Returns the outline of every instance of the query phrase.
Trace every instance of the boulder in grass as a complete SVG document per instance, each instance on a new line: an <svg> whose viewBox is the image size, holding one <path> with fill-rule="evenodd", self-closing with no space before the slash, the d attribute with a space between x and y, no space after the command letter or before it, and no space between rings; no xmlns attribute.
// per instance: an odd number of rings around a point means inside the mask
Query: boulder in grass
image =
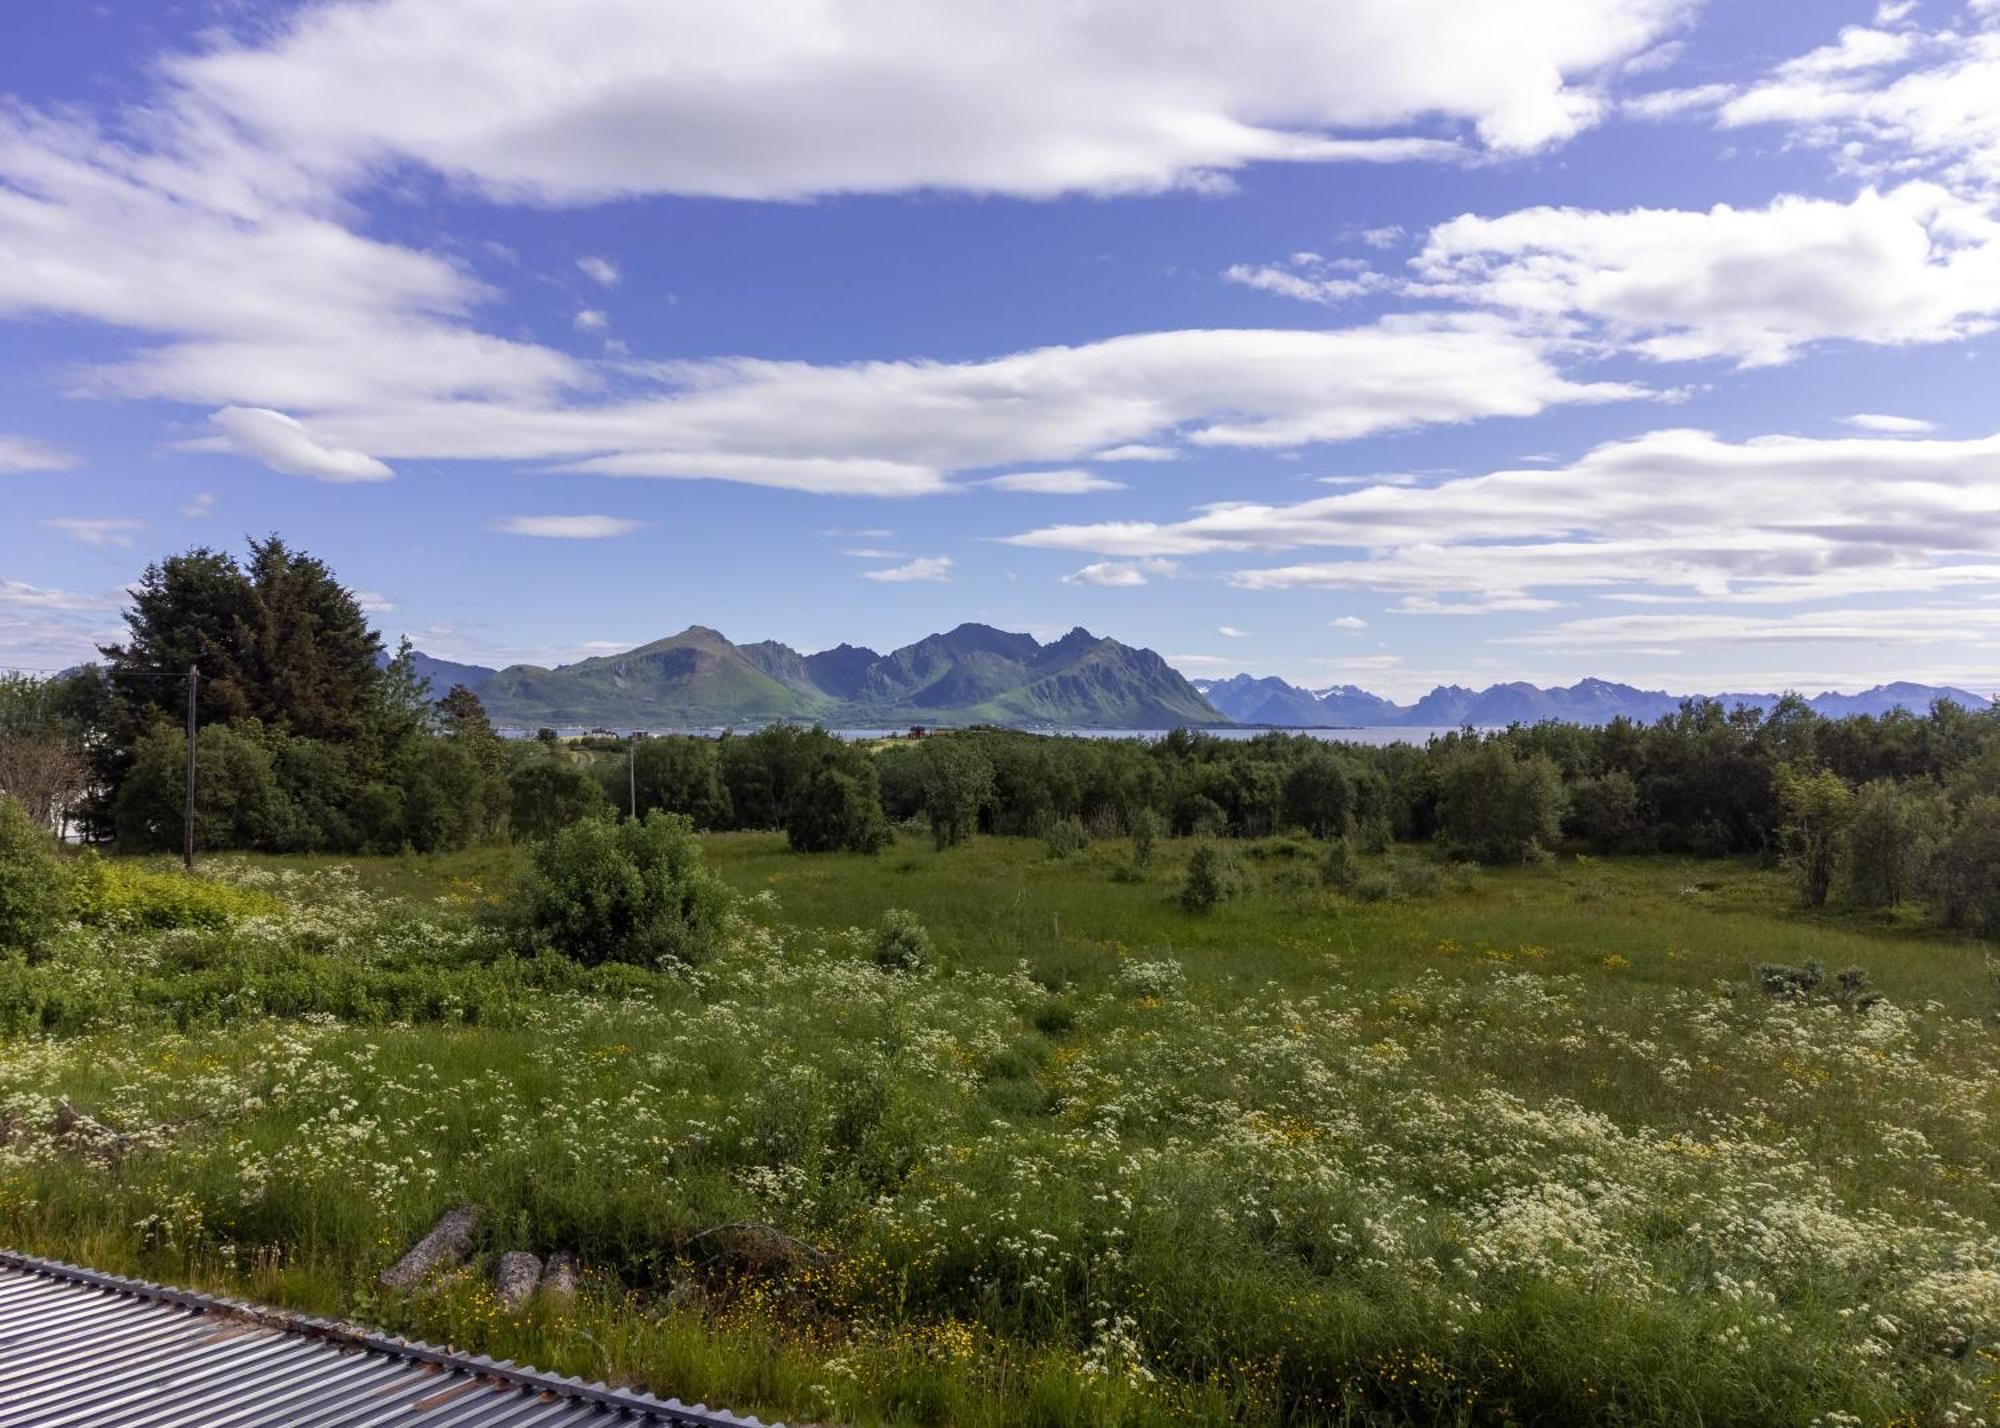
<svg viewBox="0 0 2000 1428"><path fill-rule="evenodd" d="M566 1302L573 1300L576 1292L578 1270L576 1256L564 1250L550 1256L545 1268L541 1284L541 1291L555 1300Z"/></svg>
<svg viewBox="0 0 2000 1428"><path fill-rule="evenodd" d="M542 1276L542 1261L534 1254L523 1251L510 1251L501 1255L495 1271L495 1284L497 1295L503 1307L511 1312L522 1308L532 1296Z"/></svg>
<svg viewBox="0 0 2000 1428"><path fill-rule="evenodd" d="M387 1289L404 1289L414 1286L435 1270L457 1264L470 1251L477 1223L477 1213L472 1207L458 1207L443 1215L430 1232L393 1265L378 1277L378 1284Z"/></svg>

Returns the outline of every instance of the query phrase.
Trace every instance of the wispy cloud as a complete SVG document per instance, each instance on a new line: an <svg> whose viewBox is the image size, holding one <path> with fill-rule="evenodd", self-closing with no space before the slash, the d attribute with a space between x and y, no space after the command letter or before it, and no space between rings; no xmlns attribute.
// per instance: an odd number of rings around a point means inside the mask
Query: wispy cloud
<svg viewBox="0 0 2000 1428"><path fill-rule="evenodd" d="M566 539L607 539L631 533L643 525L641 521L598 514L578 514L574 515L524 515L508 517L495 522L490 528L500 533L543 538Z"/></svg>
<svg viewBox="0 0 2000 1428"><path fill-rule="evenodd" d="M83 464L83 457L59 445L26 437L0 434L0 475L71 470Z"/></svg>
<svg viewBox="0 0 2000 1428"><path fill-rule="evenodd" d="M1011 492L1056 495L1078 495L1127 489L1124 483L1101 477L1085 469L1058 469L1054 470L1011 473L984 479L980 484Z"/></svg>
<svg viewBox="0 0 2000 1428"><path fill-rule="evenodd" d="M146 528L142 520L127 518L92 518L62 517L47 520L45 524L82 544L95 547L130 548L134 543L134 534Z"/></svg>
<svg viewBox="0 0 2000 1428"><path fill-rule="evenodd" d="M861 576L869 580L888 583L926 582L948 583L954 564L953 558L946 556L917 557L902 566L864 571Z"/></svg>
<svg viewBox="0 0 2000 1428"><path fill-rule="evenodd" d="M1181 565L1175 561L1156 557L1136 560L1097 562L1083 567L1062 577L1062 583L1118 588L1145 586L1154 577L1172 576L1181 572Z"/></svg>

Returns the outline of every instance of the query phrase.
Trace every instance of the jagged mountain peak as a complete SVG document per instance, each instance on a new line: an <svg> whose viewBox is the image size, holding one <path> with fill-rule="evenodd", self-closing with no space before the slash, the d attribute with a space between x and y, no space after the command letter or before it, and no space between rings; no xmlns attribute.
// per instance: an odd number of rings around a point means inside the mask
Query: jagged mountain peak
<svg viewBox="0 0 2000 1428"><path fill-rule="evenodd" d="M555 671L518 667L495 673L484 688L493 717L508 723L598 723L657 727L797 719L860 726L909 722L960 724L980 722L1151 728L1228 722L1157 654L1096 636L1079 626L1047 647L1030 635L970 621L883 654L846 643L807 656L776 640L739 645L702 624L624 654L604 656Z"/></svg>

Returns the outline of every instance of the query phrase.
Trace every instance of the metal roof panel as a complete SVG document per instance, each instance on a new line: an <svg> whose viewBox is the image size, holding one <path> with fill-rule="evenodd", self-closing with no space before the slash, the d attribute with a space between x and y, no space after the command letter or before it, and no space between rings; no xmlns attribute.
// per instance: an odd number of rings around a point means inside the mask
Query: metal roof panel
<svg viewBox="0 0 2000 1428"><path fill-rule="evenodd" d="M364 1328L124 1278L0 1249L0 1428L180 1428L196 1421L210 1428L583 1428L762 1428L758 1420L631 1390L548 1374L528 1367L375 1333Z"/></svg>

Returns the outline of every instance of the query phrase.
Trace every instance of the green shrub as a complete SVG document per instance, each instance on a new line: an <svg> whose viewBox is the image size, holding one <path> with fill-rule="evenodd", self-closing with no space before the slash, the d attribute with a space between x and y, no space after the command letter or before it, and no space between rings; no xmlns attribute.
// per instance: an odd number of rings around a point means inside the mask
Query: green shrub
<svg viewBox="0 0 2000 1428"><path fill-rule="evenodd" d="M510 829L515 840L534 841L551 837L560 830L604 810L607 802L598 783L585 771L560 755L530 756L510 773L508 780L511 800Z"/></svg>
<svg viewBox="0 0 2000 1428"><path fill-rule="evenodd" d="M895 972L919 972L935 961L935 948L929 933L913 912L901 909L888 909L878 925L874 940L874 961L880 969Z"/></svg>
<svg viewBox="0 0 2000 1428"><path fill-rule="evenodd" d="M1150 806L1142 806L1133 815L1131 821L1131 832L1134 866L1142 871L1151 864L1157 841L1162 832L1162 821L1159 814Z"/></svg>
<svg viewBox="0 0 2000 1428"><path fill-rule="evenodd" d="M1565 821L1565 830L1600 853L1633 852L1641 843L1645 832L1637 784L1627 772L1615 769L1598 776L1582 778L1572 784L1569 791L1570 804Z"/></svg>
<svg viewBox="0 0 2000 1428"><path fill-rule="evenodd" d="M1191 857L1180 897L1181 905L1190 912L1206 914L1241 891L1241 878L1234 862L1220 846L1212 842L1203 842Z"/></svg>
<svg viewBox="0 0 2000 1428"><path fill-rule="evenodd" d="M1928 896L1935 916L1947 925L1991 936L2000 935L2000 868L2000 796L1986 795L1972 798L1937 843L1927 872Z"/></svg>
<svg viewBox="0 0 2000 1428"><path fill-rule="evenodd" d="M1559 770L1551 759L1540 753L1523 755L1510 742L1492 739L1460 747L1445 763L1439 775L1437 813L1439 837L1455 854L1490 864L1532 862L1557 839L1566 807L1566 795Z"/></svg>
<svg viewBox="0 0 2000 1428"><path fill-rule="evenodd" d="M106 860L89 850L74 862L68 889L68 907L75 919L86 924L149 929L223 927L246 918L277 913L282 905L264 893L182 873L152 871L132 863Z"/></svg>
<svg viewBox="0 0 2000 1428"><path fill-rule="evenodd" d="M1345 893L1358 901L1375 903L1399 902L1436 895L1445 890L1448 882L1446 871L1430 859L1406 855L1392 855L1375 869L1357 870Z"/></svg>
<svg viewBox="0 0 2000 1428"><path fill-rule="evenodd" d="M40 950L64 914L65 872L50 835L16 798L0 795L0 951L34 952Z"/></svg>
<svg viewBox="0 0 2000 1428"><path fill-rule="evenodd" d="M1361 873L1360 864L1350 841L1344 837L1333 839L1328 845L1320 867L1320 879L1323 885L1341 893L1351 893Z"/></svg>
<svg viewBox="0 0 2000 1428"><path fill-rule="evenodd" d="M828 762L816 770L793 800L786 819L787 843L794 852L846 851L873 854L894 841L881 807L879 784L872 768L844 769Z"/></svg>
<svg viewBox="0 0 2000 1428"><path fill-rule="evenodd" d="M531 944L589 964L607 962L699 964L718 948L733 898L725 884L703 865L699 840L687 816L653 811L637 822L587 819L562 830L534 849L532 867L517 891L517 914Z"/></svg>
<svg viewBox="0 0 2000 1428"><path fill-rule="evenodd" d="M1044 837L1049 857L1056 860L1064 860L1085 850L1090 844L1090 836L1080 820L1074 817L1065 817L1051 823Z"/></svg>

